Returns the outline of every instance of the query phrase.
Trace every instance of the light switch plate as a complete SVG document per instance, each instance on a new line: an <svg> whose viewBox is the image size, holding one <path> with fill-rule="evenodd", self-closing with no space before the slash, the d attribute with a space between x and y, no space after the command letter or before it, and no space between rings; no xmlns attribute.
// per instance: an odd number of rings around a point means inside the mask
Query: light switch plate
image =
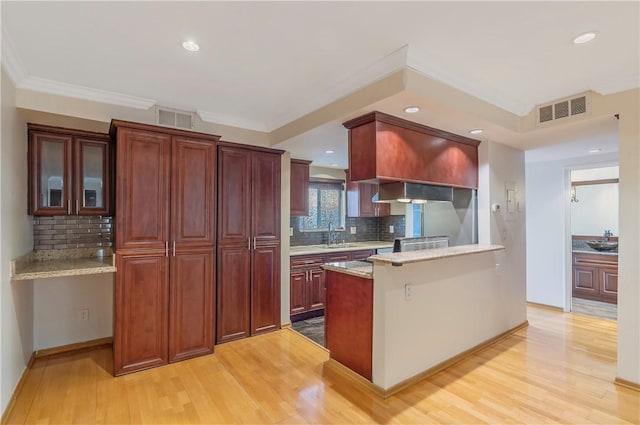
<svg viewBox="0 0 640 425"><path fill-rule="evenodd" d="M294 235L294 231L293 227L290 227L289 230L289 236L293 236Z"/></svg>
<svg viewBox="0 0 640 425"><path fill-rule="evenodd" d="M389 227L389 233L394 233L394 227L395 226L391 225Z"/></svg>
<svg viewBox="0 0 640 425"><path fill-rule="evenodd" d="M350 229L350 234L356 234L356 228L355 226L351 226Z"/></svg>

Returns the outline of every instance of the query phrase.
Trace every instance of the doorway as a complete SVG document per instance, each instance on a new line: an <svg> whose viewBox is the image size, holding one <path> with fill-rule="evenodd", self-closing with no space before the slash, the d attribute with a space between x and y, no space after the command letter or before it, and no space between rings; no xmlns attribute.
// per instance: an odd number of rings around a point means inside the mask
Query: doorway
<svg viewBox="0 0 640 425"><path fill-rule="evenodd" d="M570 263L567 271L569 286L567 297L569 304L569 311L611 320L617 320L618 238L618 165L592 166L588 168L574 168L567 171L569 190L569 243L570 249L568 257Z"/></svg>

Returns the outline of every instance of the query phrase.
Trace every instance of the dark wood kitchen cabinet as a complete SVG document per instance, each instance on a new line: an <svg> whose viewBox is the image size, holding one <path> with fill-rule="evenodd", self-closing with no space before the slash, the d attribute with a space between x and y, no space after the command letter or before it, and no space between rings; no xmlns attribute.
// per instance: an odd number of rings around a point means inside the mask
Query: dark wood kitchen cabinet
<svg viewBox="0 0 640 425"><path fill-rule="evenodd" d="M29 174L28 213L36 216L57 215L111 215L113 206L112 197L112 144L108 134L69 129L33 124L28 124Z"/></svg>
<svg viewBox="0 0 640 425"><path fill-rule="evenodd" d="M251 149L227 142L219 144L218 153L218 230L217 311L217 325L216 342L221 343L274 330L280 329L280 207L281 203L280 188L280 164L282 151L267 149Z"/></svg>
<svg viewBox="0 0 640 425"><path fill-rule="evenodd" d="M573 286L572 295L577 298L581 298L610 303L617 304L618 272L618 260L617 255L587 254L582 253L573 253Z"/></svg>
<svg viewBox="0 0 640 425"><path fill-rule="evenodd" d="M290 168L290 216L307 216L309 212L309 168L311 161L291 159Z"/></svg>
<svg viewBox="0 0 640 425"><path fill-rule="evenodd" d="M319 311L324 309L325 289L325 271L320 267L326 260L325 255L292 256L290 267L290 318L292 322L313 316L310 313Z"/></svg>
<svg viewBox="0 0 640 425"><path fill-rule="evenodd" d="M444 131L375 111L343 123L349 131L349 164L350 180L373 183L405 181L463 188L478 189L478 146L480 141Z"/></svg>
<svg viewBox="0 0 640 425"><path fill-rule="evenodd" d="M347 217L381 217L390 215L390 203L377 203L372 201L372 197L378 192L378 184L350 182L347 185Z"/></svg>
<svg viewBox="0 0 640 425"><path fill-rule="evenodd" d="M220 137L114 120L110 132L117 142L116 197L116 253L117 263L114 318L114 374L118 375L210 353L214 347L215 291L216 143Z"/></svg>

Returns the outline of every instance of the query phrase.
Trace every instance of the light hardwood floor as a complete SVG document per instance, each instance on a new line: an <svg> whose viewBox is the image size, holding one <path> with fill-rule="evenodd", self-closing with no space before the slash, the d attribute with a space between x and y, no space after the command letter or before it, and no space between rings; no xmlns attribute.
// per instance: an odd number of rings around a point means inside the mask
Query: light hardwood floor
<svg viewBox="0 0 640 425"><path fill-rule="evenodd" d="M215 354L117 378L111 377L112 365L110 348L37 360L27 378L8 423L94 424L159 423L256 424L367 423L394 424L452 423L456 424L499 423L563 423L588 424L638 423L640 418L640 392L614 385L616 353L616 322L536 307L528 307L529 327L434 376L385 400L323 377L323 364L328 358L327 352L290 329L217 346Z"/></svg>

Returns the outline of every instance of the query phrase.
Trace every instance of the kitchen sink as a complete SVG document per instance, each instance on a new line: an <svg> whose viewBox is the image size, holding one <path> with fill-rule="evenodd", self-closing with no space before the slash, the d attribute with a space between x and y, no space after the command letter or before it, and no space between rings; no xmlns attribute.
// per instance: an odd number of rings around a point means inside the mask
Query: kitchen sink
<svg viewBox="0 0 640 425"><path fill-rule="evenodd" d="M326 245L326 248L329 249L338 249L343 248L341 249L353 247L357 246L357 244L351 243L340 243L338 244L331 244Z"/></svg>
<svg viewBox="0 0 640 425"><path fill-rule="evenodd" d="M618 242L602 240L592 240L590 241L586 241L586 244L590 247L596 250L601 251L610 251L616 249L618 246Z"/></svg>

